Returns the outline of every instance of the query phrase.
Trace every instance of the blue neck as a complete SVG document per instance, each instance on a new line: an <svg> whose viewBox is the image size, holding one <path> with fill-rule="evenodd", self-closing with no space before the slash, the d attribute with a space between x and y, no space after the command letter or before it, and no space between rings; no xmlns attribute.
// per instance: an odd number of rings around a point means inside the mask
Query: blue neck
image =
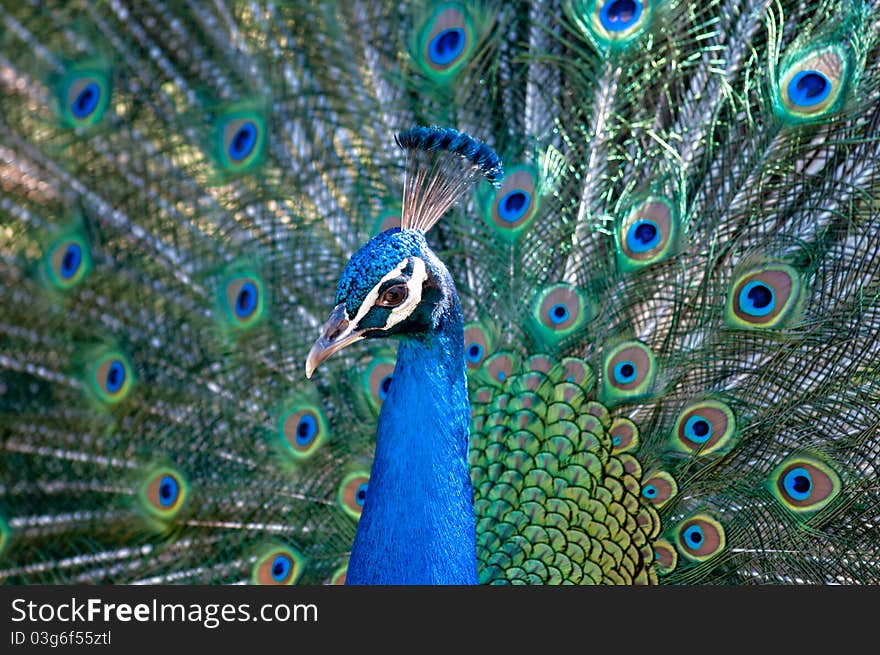
<svg viewBox="0 0 880 655"><path fill-rule="evenodd" d="M401 341L391 385L379 415L376 447L367 496L356 534L346 578L348 584L476 584L475 522L468 458L470 411L468 400L461 311L456 301L435 331L425 339L406 339Z"/></svg>

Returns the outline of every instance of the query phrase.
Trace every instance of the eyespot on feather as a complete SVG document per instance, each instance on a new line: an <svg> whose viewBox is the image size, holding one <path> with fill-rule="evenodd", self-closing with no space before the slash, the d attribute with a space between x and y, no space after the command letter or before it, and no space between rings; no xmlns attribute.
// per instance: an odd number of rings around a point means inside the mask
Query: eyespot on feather
<svg viewBox="0 0 880 655"><path fill-rule="evenodd" d="M395 366L394 361L383 356L376 358L369 363L364 373L363 381L365 394L372 408L378 412L386 397L391 388Z"/></svg>
<svg viewBox="0 0 880 655"><path fill-rule="evenodd" d="M677 485L673 477L668 473L664 471L658 471L648 476L642 481L641 490L641 495L644 500L655 507L660 508L664 506L678 491Z"/></svg>
<svg viewBox="0 0 880 655"><path fill-rule="evenodd" d="M484 197L482 204L484 218L499 236L509 241L515 240L528 229L536 215L540 204L540 188L538 175L533 166L522 164L508 167L507 172L497 188L493 187Z"/></svg>
<svg viewBox="0 0 880 655"><path fill-rule="evenodd" d="M262 163L266 149L267 133L267 123L260 112L248 109L231 109L218 116L213 133L215 159L222 170L228 173L242 173L252 170Z"/></svg>
<svg viewBox="0 0 880 655"><path fill-rule="evenodd" d="M603 358L603 373L601 401L608 405L613 405L644 397L651 393L656 374L656 360L651 350L640 341L625 341L608 350Z"/></svg>
<svg viewBox="0 0 880 655"><path fill-rule="evenodd" d="M504 386L509 379L520 371L520 361L518 355L509 351L501 351L494 354L485 360L481 369L482 376L486 381L495 386Z"/></svg>
<svg viewBox="0 0 880 655"><path fill-rule="evenodd" d="M846 95L852 73L851 53L843 47L835 44L787 57L782 67L775 93L774 108L778 116L789 122L802 122L814 120L830 114L839 107Z"/></svg>
<svg viewBox="0 0 880 655"><path fill-rule="evenodd" d="M141 486L138 496L142 509L150 516L163 522L170 521L179 513L185 502L189 492L188 483L181 473L169 467L162 467L153 470L146 476Z"/></svg>
<svg viewBox="0 0 880 655"><path fill-rule="evenodd" d="M770 476L768 484L772 494L781 504L792 512L804 514L817 512L831 503L839 494L842 488L840 478L832 468L820 460L803 456L797 456L788 459L777 467Z"/></svg>
<svg viewBox="0 0 880 655"><path fill-rule="evenodd" d="M671 573L677 567L678 555L673 546L666 539L660 539L653 542L654 556L654 567L659 575L665 575Z"/></svg>
<svg viewBox="0 0 880 655"><path fill-rule="evenodd" d="M337 495L337 502L346 514L356 519L360 517L367 496L369 481L369 474L364 471L356 471L346 476L340 485Z"/></svg>
<svg viewBox="0 0 880 655"><path fill-rule="evenodd" d="M687 559L697 562L702 562L712 558L722 551L726 545L724 529L718 521L708 514L700 513L689 518L682 522L676 530L676 544L681 555Z"/></svg>
<svg viewBox="0 0 880 655"><path fill-rule="evenodd" d="M291 547L279 544L269 544L258 556L252 568L251 580L253 584L278 586L295 584L302 574L304 567L304 558L300 553Z"/></svg>
<svg viewBox="0 0 880 655"><path fill-rule="evenodd" d="M71 288L80 282L91 268L91 260L88 245L80 235L69 235L59 239L50 245L44 257L44 271L46 278L53 287L63 291Z"/></svg>
<svg viewBox="0 0 880 655"><path fill-rule="evenodd" d="M465 351L465 358L466 364L469 370L477 370L492 352L492 339L488 330L479 323L472 322L467 324L464 329Z"/></svg>
<svg viewBox="0 0 880 655"><path fill-rule="evenodd" d="M535 372L539 372L545 375L549 374L556 364L551 358L544 354L539 353L530 356L524 361L523 365L524 371Z"/></svg>
<svg viewBox="0 0 880 655"><path fill-rule="evenodd" d="M653 17L654 3L647 0L570 0L566 6L569 13L580 28L600 50L616 49L626 47L632 43L650 27Z"/></svg>
<svg viewBox="0 0 880 655"><path fill-rule="evenodd" d="M731 409L725 404L719 401L709 399L693 403L684 408L677 417L673 430L673 445L677 450L698 455L706 455L716 452L724 452L732 446L736 430L736 419Z"/></svg>
<svg viewBox="0 0 880 655"><path fill-rule="evenodd" d="M264 288L260 278L253 274L241 273L225 279L222 288L223 307L230 326L240 330L246 330L259 323L265 314L265 299Z"/></svg>
<svg viewBox="0 0 880 655"><path fill-rule="evenodd" d="M58 95L63 121L70 127L82 127L94 125L101 121L109 103L111 92L111 83L110 76L108 71L94 69L81 69L71 71L61 79L58 88Z"/></svg>
<svg viewBox="0 0 880 655"><path fill-rule="evenodd" d="M611 437L612 447L612 454L616 454L628 452L632 452L638 449L639 443L639 432L637 427L634 422L627 418L623 417L618 417L612 420L611 426L608 431Z"/></svg>
<svg viewBox="0 0 880 655"><path fill-rule="evenodd" d="M618 267L625 271L635 270L662 260L675 251L678 242L679 222L676 209L670 200L657 196L652 196L631 207L615 232L617 247Z"/></svg>
<svg viewBox="0 0 880 655"><path fill-rule="evenodd" d="M278 423L278 435L285 453L296 460L305 460L312 456L326 439L327 433L327 424L323 414L319 408L310 404L303 404L294 406L282 413Z"/></svg>
<svg viewBox="0 0 880 655"><path fill-rule="evenodd" d="M759 329L779 326L789 322L796 311L800 297L801 284L799 275L792 267L782 264L767 264L751 268L734 279L727 301L726 314L727 323L732 327Z"/></svg>
<svg viewBox="0 0 880 655"><path fill-rule="evenodd" d="M575 357L563 357L553 368L548 374L550 378L556 382L569 382L577 385L585 390L590 390L594 386L596 377L591 367L582 359Z"/></svg>
<svg viewBox="0 0 880 655"><path fill-rule="evenodd" d="M459 2L447 2L438 5L430 14L423 18L416 32L416 38L411 42L410 49L412 57L423 71L436 81L445 81L453 77L469 59L476 44L475 24L469 8Z"/></svg>
<svg viewBox="0 0 880 655"><path fill-rule="evenodd" d="M128 395L132 387L134 377L131 366L126 357L120 352L111 350L99 353L91 362L88 367L87 374L88 387L96 398L106 405L113 405L119 403Z"/></svg>
<svg viewBox="0 0 880 655"><path fill-rule="evenodd" d="M584 296L575 286L565 283L559 283L548 286L536 293L532 306L532 321L538 336L549 345L554 345L564 338L573 334L585 324L590 318L590 311Z"/></svg>

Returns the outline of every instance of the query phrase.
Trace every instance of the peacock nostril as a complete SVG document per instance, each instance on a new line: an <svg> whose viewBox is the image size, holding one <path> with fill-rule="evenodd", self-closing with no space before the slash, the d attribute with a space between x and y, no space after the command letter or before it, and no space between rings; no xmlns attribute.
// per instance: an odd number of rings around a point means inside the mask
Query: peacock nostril
<svg viewBox="0 0 880 655"><path fill-rule="evenodd" d="M344 305L338 304L333 310L324 324L322 331L322 339L328 342L333 342L346 332L350 324Z"/></svg>
<svg viewBox="0 0 880 655"><path fill-rule="evenodd" d="M332 326L331 327L326 336L329 341L333 341L348 328L349 323L348 319L343 318L343 319Z"/></svg>

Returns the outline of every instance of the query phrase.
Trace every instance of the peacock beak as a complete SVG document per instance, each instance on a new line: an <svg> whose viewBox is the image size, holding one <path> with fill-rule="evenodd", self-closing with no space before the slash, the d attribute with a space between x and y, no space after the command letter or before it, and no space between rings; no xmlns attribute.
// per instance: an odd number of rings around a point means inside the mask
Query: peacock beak
<svg viewBox="0 0 880 655"><path fill-rule="evenodd" d="M305 367L306 377L310 378L316 368L333 354L354 342L365 337L362 331L354 329L349 320L343 303L334 308L322 329L322 333L312 347L306 360Z"/></svg>

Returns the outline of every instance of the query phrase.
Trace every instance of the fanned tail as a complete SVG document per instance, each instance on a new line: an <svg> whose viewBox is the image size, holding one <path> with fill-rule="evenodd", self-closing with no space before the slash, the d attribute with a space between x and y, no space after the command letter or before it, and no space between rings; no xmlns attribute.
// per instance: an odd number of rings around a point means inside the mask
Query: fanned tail
<svg viewBox="0 0 880 655"><path fill-rule="evenodd" d="M482 582L871 583L880 580L878 543L880 432L880 250L875 243L880 221L880 17L876 3L834 0L801 3L717 0L700 4L614 0L519 3L482 0L471 2L388 2L177 5L173 3L26 2L0 8L0 435L0 577L4 582L341 583L369 477L375 421L395 362L387 347L367 345L342 352L307 381L301 365L323 319L342 264L368 237L400 224L428 230L432 247L449 267L461 296L473 415L471 451ZM444 189L427 204L404 193L428 134L410 129L396 148L393 136L416 125L441 125L491 146L504 162L503 173L477 149L451 160L488 177L464 193Z"/></svg>

